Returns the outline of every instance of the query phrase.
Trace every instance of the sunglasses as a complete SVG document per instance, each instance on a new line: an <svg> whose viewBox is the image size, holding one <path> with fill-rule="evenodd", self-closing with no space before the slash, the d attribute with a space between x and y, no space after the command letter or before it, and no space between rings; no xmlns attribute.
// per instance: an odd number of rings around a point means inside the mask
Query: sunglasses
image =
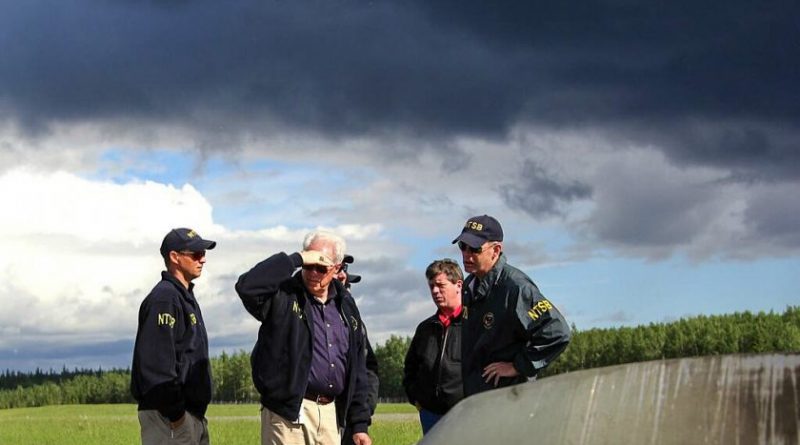
<svg viewBox="0 0 800 445"><path fill-rule="evenodd" d="M462 241L458 241L458 248L463 252L468 252L474 254L479 254L483 252L485 247L488 249L496 245L493 243L476 248L472 247L468 245Z"/></svg>
<svg viewBox="0 0 800 445"><path fill-rule="evenodd" d="M321 265L304 265L303 264L302 269L306 271L314 271L320 274L327 274L330 269L329 267Z"/></svg>
<svg viewBox="0 0 800 445"><path fill-rule="evenodd" d="M204 250L200 251L179 251L178 253L185 256L190 256L193 260L198 261L199 261L206 256L206 252L207 251Z"/></svg>

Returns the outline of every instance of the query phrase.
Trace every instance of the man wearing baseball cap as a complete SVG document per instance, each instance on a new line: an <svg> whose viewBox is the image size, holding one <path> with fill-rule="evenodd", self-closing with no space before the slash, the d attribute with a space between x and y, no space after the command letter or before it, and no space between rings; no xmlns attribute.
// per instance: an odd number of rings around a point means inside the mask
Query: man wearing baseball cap
<svg viewBox="0 0 800 445"><path fill-rule="evenodd" d="M161 280L140 305L137 334L134 349L131 378L131 393L138 403L138 416L141 428L142 445L156 445L174 443L197 445L210 443L205 412L210 401L212 388L207 333L199 305L194 295L192 281L201 275L206 259L206 251L215 248L216 242L204 239L192 229L178 228L170 231L163 239L160 250L166 269L161 275Z"/></svg>
<svg viewBox="0 0 800 445"><path fill-rule="evenodd" d="M371 416L367 403L366 348L363 324L354 301L341 282L334 278L342 266L346 246L342 238L330 232L316 231L305 236L302 251L290 254L279 252L267 258L239 277L235 288L246 310L261 323L251 360L253 381L261 396L261 445L302 444L337 444L341 443L340 430L352 431L352 440L357 445L371 445L367 431Z"/></svg>
<svg viewBox="0 0 800 445"><path fill-rule="evenodd" d="M464 269L469 275L463 284L462 365L465 397L495 388L508 386L534 379L540 371L561 354L570 341L570 329L565 319L555 306L541 294L538 288L526 274L507 263L503 250L503 230L498 220L486 214L468 218L458 237L453 242L461 250Z"/></svg>

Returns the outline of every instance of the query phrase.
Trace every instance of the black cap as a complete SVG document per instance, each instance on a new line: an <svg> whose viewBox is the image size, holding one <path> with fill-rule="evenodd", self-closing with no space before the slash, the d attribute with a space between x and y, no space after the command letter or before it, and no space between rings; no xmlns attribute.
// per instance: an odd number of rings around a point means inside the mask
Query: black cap
<svg viewBox="0 0 800 445"><path fill-rule="evenodd" d="M360 282L362 278L360 275L355 274L351 274L346 272L347 276L347 282L350 283L354 284Z"/></svg>
<svg viewBox="0 0 800 445"><path fill-rule="evenodd" d="M360 282L362 277L356 274L352 274L348 272L348 264L352 264L354 262L354 258L352 255L344 254L342 269L347 275L346 281L348 284L352 284Z"/></svg>
<svg viewBox="0 0 800 445"><path fill-rule="evenodd" d="M160 250L162 257L166 258L171 251L190 251L194 252L213 249L216 245L215 241L206 240L202 239L200 235L192 229L186 228L177 228L170 231L164 238L161 245Z"/></svg>
<svg viewBox="0 0 800 445"><path fill-rule="evenodd" d="M488 241L503 241L503 231L499 222L493 217L484 214L484 215L473 217L467 220L461 233L457 238L452 241L453 244L462 241L469 246L477 249Z"/></svg>

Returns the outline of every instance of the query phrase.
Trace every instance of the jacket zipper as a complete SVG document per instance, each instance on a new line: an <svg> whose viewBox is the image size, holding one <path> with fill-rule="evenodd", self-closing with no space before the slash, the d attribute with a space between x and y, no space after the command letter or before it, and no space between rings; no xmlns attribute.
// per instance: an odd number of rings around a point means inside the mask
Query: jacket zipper
<svg viewBox="0 0 800 445"><path fill-rule="evenodd" d="M446 349L449 330L449 326L444 327L443 339L440 358L439 356L438 373L436 383L435 395L438 399L439 396L441 377L442 373L443 361L445 354Z"/></svg>

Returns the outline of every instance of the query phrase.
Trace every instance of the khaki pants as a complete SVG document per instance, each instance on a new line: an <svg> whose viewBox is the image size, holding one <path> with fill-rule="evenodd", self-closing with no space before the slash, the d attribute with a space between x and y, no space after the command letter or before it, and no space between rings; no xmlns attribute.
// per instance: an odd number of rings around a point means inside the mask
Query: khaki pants
<svg viewBox="0 0 800 445"><path fill-rule="evenodd" d="M337 424L335 403L321 405L307 399L303 399L300 412L300 417L295 421L290 421L262 406L261 415L261 445L340 445L341 441Z"/></svg>
<svg viewBox="0 0 800 445"><path fill-rule="evenodd" d="M171 429L168 419L160 414L157 410L143 410L138 412L138 416L141 428L141 435L142 445L209 445L209 437L206 419L199 419L187 412L184 423L179 427L173 430Z"/></svg>

